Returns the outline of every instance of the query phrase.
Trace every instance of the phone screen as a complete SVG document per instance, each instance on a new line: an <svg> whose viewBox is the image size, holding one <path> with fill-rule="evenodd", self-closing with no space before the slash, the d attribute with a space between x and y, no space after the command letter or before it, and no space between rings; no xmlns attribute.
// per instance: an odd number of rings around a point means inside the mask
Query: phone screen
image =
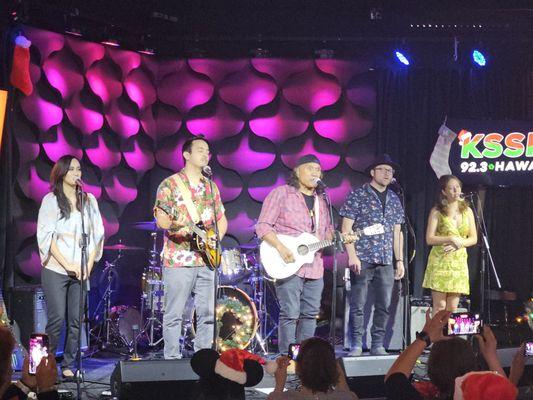
<svg viewBox="0 0 533 400"><path fill-rule="evenodd" d="M533 342L529 341L531 342L526 342L525 345L524 356L529 357L529 356L533 356Z"/></svg>
<svg viewBox="0 0 533 400"><path fill-rule="evenodd" d="M47 334L33 334L30 336L29 349L29 356L30 354L29 363L29 374L35 374L37 367L40 363L42 358L48 356L48 352L49 342Z"/></svg>
<svg viewBox="0 0 533 400"><path fill-rule="evenodd" d="M467 313L452 313L449 318L445 334L449 336L458 335L466 335L479 334L481 331L482 321L479 314Z"/></svg>
<svg viewBox="0 0 533 400"><path fill-rule="evenodd" d="M293 360L296 360L300 349L300 344L298 343L294 343L289 345L288 357Z"/></svg>

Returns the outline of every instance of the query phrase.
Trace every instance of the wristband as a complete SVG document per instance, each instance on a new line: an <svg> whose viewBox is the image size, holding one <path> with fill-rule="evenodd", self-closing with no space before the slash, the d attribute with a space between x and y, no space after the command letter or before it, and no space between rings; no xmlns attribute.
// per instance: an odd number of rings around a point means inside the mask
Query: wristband
<svg viewBox="0 0 533 400"><path fill-rule="evenodd" d="M431 344L431 340L428 333L424 331L420 331L422 332L416 332L416 339L418 339L423 341L426 343L426 347L429 347Z"/></svg>
<svg viewBox="0 0 533 400"><path fill-rule="evenodd" d="M395 261L396 263L401 262L403 263L404 261L401 259L396 259Z"/></svg>

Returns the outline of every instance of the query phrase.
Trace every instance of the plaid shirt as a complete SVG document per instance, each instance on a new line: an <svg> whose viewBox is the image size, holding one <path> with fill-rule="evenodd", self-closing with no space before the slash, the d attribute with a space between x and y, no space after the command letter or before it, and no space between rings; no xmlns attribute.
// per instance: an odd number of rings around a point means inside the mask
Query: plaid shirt
<svg viewBox="0 0 533 400"><path fill-rule="evenodd" d="M377 195L367 182L361 187L351 191L339 212L341 216L349 219L354 220L353 230L362 229L378 223L382 224L385 230L384 234L369 236L363 236L356 244L356 252L358 257L363 261L370 263L384 265L388 265L392 264L393 250L393 239L394 225L403 223L404 219L404 211L398 196L391 190L387 190L385 212L383 212L383 207L381 202Z"/></svg>
<svg viewBox="0 0 533 400"><path fill-rule="evenodd" d="M209 179L202 177L198 186L191 186L188 178L183 170L165 179L159 186L157 193L154 209L161 206L164 209L174 209L175 214L184 214L188 216L189 224L193 223L187 209L182 195L180 192L175 179L179 176L182 180L185 186L190 189L193 202L197 209L200 220L206 228L212 227L214 223L213 214L213 195L210 190ZM164 244L161 256L164 267L185 267L204 266L205 262L202 257L201 253L191 250L191 230L187 227L183 227L179 229L165 230ZM219 189L213 181L214 196L217 219L218 220L224 215L224 206L222 205Z"/></svg>
<svg viewBox="0 0 533 400"><path fill-rule="evenodd" d="M272 190L264 201L261 212L256 227L256 232L259 238L263 238L267 234L271 232L293 236L297 236L304 232L312 233L320 240L325 240L333 229L330 219L328 207L324 199L320 196L317 197L319 202L319 218L318 231L313 233L313 224L303 194L293 186L283 185ZM296 274L302 278L316 279L323 278L323 263L321 253L317 251L313 263L303 265Z"/></svg>

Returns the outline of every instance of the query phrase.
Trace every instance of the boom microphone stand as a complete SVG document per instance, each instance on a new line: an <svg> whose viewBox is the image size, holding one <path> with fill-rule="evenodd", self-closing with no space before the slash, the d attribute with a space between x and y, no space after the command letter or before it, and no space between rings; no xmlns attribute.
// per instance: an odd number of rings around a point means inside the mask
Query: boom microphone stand
<svg viewBox="0 0 533 400"><path fill-rule="evenodd" d="M79 317L77 361L77 369L75 377L76 379L77 399L81 399L81 384L83 379L82 362L82 344L81 340L84 311L84 302L85 294L84 290L88 276L87 263L87 248L89 241L89 239L85 229L85 222L84 218L85 214L85 198L86 194L84 194L80 179L76 184L76 189L79 205L80 203L81 225L81 238L79 244L81 248L80 279Z"/></svg>
<svg viewBox="0 0 533 400"><path fill-rule="evenodd" d="M337 280L337 269L338 271L337 254L338 251L343 252L342 243L342 239L339 232L334 230L333 244L333 255L332 278L332 282L330 322L330 327L329 340L333 347L335 347L336 337L336 326ZM333 226L333 221L334 219L332 203L327 191L325 190L327 186L319 179L317 183L319 189L328 206L331 225Z"/></svg>
<svg viewBox="0 0 533 400"><path fill-rule="evenodd" d="M218 222L217 218L215 197L213 188L212 173L212 169L207 165L202 168L202 171L208 178L210 190L212 197L212 203L214 226L216 241L216 251L219 251L220 242L219 233ZM214 267L213 294L214 292L213 319L212 323L213 325L213 330L212 349L217 351L217 317L216 313L218 293L218 265Z"/></svg>
<svg viewBox="0 0 533 400"><path fill-rule="evenodd" d="M488 231L486 227L483 210L480 198L478 193L471 193L464 196L469 202L472 207L476 219L476 223L478 231L481 235L482 239L481 243L479 243L481 255L480 264L480 312L484 319L490 324L491 320L490 303L487 311L487 315L485 317L485 300L486 290L490 288L490 284L485 287L485 286L491 275L486 273L486 263L488 259L493 274L495 278L498 289L501 289L501 283L495 267L494 261L491 252L488 237Z"/></svg>

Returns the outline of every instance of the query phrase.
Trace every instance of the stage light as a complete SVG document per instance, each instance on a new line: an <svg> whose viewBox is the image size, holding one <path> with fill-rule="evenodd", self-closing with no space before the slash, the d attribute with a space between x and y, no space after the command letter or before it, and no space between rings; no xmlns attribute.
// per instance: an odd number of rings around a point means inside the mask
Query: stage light
<svg viewBox="0 0 533 400"><path fill-rule="evenodd" d="M116 39L112 38L108 38L108 39L102 41L99 43L109 46L117 47L120 46L120 45Z"/></svg>
<svg viewBox="0 0 533 400"><path fill-rule="evenodd" d="M404 65L407 66L411 65L410 64L410 62L408 58L402 52L398 50L396 50L395 53L395 55L398 61Z"/></svg>
<svg viewBox="0 0 533 400"><path fill-rule="evenodd" d="M472 57L474 62L480 66L485 66L486 64L486 59L482 52L476 49L472 52Z"/></svg>
<svg viewBox="0 0 533 400"><path fill-rule="evenodd" d="M155 53L154 49L146 47L147 48L142 48L144 49L137 51L140 53L148 55L154 55Z"/></svg>

